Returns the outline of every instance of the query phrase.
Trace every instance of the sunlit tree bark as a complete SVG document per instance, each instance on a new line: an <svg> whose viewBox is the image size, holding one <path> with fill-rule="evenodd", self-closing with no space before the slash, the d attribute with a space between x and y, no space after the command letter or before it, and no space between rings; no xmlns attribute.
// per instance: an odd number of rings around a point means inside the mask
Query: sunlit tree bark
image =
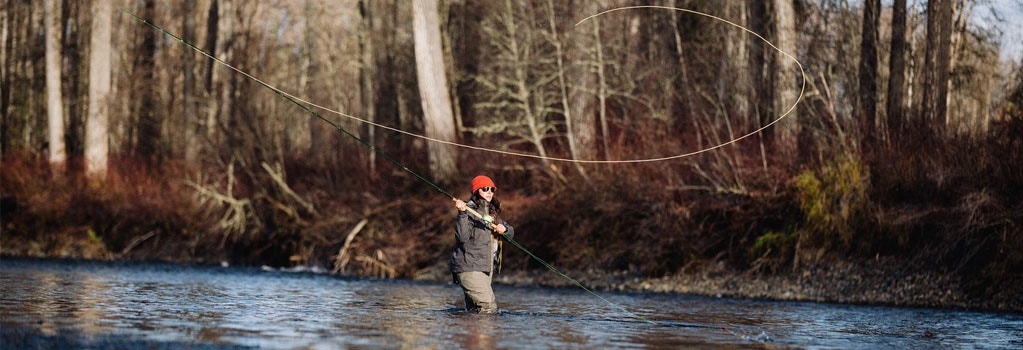
<svg viewBox="0 0 1023 350"><path fill-rule="evenodd" d="M63 117L64 113L61 85L62 71L60 49L61 48L59 36L61 26L58 18L59 14L57 0L45 0L44 4L45 10L44 18L45 26L45 41L46 51L45 56L46 78L47 113L48 125L49 161L55 169L63 169L66 161L66 151L64 139L65 126Z"/></svg>
<svg viewBox="0 0 1023 350"><path fill-rule="evenodd" d="M607 66L614 66L605 52L605 45L612 47L614 44L605 43L603 35L605 24L603 17L594 17L574 26L564 18L580 19L596 14L606 5L606 1L579 1L567 3L548 0L544 4L545 14L550 34L550 44L553 46L557 69L557 79L560 90L562 111L565 124L565 136L571 158L585 160L607 159L609 146L607 100L610 94L609 89ZM589 179L589 176L580 162L573 165L582 177ZM616 66L619 70L632 68ZM598 140L604 141L598 147ZM603 149L603 156L599 155Z"/></svg>
<svg viewBox="0 0 1023 350"><path fill-rule="evenodd" d="M92 29L90 41L89 68L89 101L85 135L85 159L86 173L90 179L96 180L105 178L107 173L109 152L110 120L111 61L112 49L111 45L113 8L110 0L96 0L92 5L91 11L92 21Z"/></svg>
<svg viewBox="0 0 1023 350"><path fill-rule="evenodd" d="M799 80L797 66L792 59L779 53L774 52L774 82L775 96L773 100L774 119L788 113L785 118L775 124L776 129L776 149L780 154L797 155L797 137L799 133L799 125L796 111L793 107L798 97ZM794 57L798 54L797 42L798 38L794 0L774 0L771 5L772 9L771 13L774 24L774 43L781 50Z"/></svg>
<svg viewBox="0 0 1023 350"><path fill-rule="evenodd" d="M600 17L591 19L569 32L565 54L568 63L564 64L567 71L568 100L565 109L571 151L576 159L594 160L597 156L597 114L599 101L598 92L598 75L601 71L600 52ZM571 18L580 18L600 12L600 3L596 1L581 1L580 5L571 7L575 13ZM552 25L552 30L556 29L556 20L553 3L549 9Z"/></svg>
<svg viewBox="0 0 1023 350"><path fill-rule="evenodd" d="M360 28L358 32L359 50L359 59L361 64L359 68L359 76L361 115L368 120L374 121L376 112L375 104L376 84L375 78L377 75L372 34L374 30L374 5L368 0L360 0L357 5L360 13ZM368 152L368 165L370 174L376 174L376 152ZM371 127L367 129L367 136L371 143L375 143L375 128Z"/></svg>
<svg viewBox="0 0 1023 350"><path fill-rule="evenodd" d="M428 137L448 141L455 141L454 119L445 72L440 34L440 25L438 15L437 0L413 0L413 27L417 77L424 116L425 132ZM431 172L437 180L448 183L453 180L457 172L454 149L432 141L428 146Z"/></svg>

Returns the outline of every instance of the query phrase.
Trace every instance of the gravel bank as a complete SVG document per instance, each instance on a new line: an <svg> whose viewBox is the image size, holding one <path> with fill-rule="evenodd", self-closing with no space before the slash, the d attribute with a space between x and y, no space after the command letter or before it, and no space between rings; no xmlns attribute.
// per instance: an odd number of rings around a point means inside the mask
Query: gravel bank
<svg viewBox="0 0 1023 350"><path fill-rule="evenodd" d="M795 271L780 271L776 273L754 273L730 270L719 266L707 268L703 271L659 278L643 278L630 273L566 272L567 275L577 279L588 288L596 290L633 291L706 295L720 297L857 304L1009 312L1023 312L1023 283L1004 283L1010 288L989 288L972 294L951 275L932 272L904 272L885 261L873 261L864 263L840 263L811 267ZM549 271L498 275L496 282L514 285L536 285L558 287L576 287L571 282Z"/></svg>

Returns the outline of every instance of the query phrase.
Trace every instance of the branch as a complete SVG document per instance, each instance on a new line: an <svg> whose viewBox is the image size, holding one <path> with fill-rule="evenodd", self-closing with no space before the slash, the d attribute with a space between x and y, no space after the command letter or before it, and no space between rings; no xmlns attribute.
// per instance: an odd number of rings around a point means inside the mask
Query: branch
<svg viewBox="0 0 1023 350"><path fill-rule="evenodd" d="M290 196L306 209L309 212L319 217L319 215L312 204L306 201L289 187L283 177L283 171L279 169L279 164L277 171L269 166L266 162L262 162L261 165L263 169L267 172L284 193Z"/></svg>
<svg viewBox="0 0 1023 350"><path fill-rule="evenodd" d="M348 253L351 248L351 244L355 237L364 227L368 223L368 219L363 219L350 231L346 238L344 243L335 259L333 273L344 272L351 258Z"/></svg>

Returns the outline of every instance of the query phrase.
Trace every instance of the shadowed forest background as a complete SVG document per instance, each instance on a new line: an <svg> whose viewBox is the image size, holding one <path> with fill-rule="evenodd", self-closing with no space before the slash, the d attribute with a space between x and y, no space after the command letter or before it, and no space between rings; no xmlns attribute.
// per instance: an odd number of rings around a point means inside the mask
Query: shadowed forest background
<svg viewBox="0 0 1023 350"><path fill-rule="evenodd" d="M1018 311L1023 301L1023 76L1020 63L1003 60L999 23L982 27L971 21L983 0L879 1L610 1L500 0L324 1L151 0L37 1L6 0L0 15L0 131L3 255L324 268L337 274L394 278L445 278L455 212L450 199L351 138L249 78L216 63L123 12L122 8L158 25L260 80L329 110L313 110L458 197L468 198L470 178L485 173L496 180L507 220L516 227L516 240L540 257L588 283L593 276L619 273L648 279L722 272L758 276L811 273L838 264L879 267L887 274L931 273L950 279L966 299L994 298ZM552 159L608 161L671 157L722 144L784 117L769 128L733 144L690 157L640 163L578 163ZM545 269L522 252L507 246L503 272L524 274ZM756 32L772 45L735 26L693 13L651 8L621 10L576 23L603 10L632 5L672 6L711 14ZM370 125L330 110L429 138L538 157L522 157L448 145ZM803 71L771 45L799 59Z"/></svg>

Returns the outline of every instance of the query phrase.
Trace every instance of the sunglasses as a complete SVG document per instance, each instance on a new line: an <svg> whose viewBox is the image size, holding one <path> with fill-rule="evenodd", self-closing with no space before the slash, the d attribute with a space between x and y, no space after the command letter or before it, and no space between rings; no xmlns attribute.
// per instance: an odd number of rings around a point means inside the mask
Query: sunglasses
<svg viewBox="0 0 1023 350"><path fill-rule="evenodd" d="M489 187L483 187L478 190L481 192L488 192L493 193L491 192L496 192L497 187L491 187L487 186Z"/></svg>

